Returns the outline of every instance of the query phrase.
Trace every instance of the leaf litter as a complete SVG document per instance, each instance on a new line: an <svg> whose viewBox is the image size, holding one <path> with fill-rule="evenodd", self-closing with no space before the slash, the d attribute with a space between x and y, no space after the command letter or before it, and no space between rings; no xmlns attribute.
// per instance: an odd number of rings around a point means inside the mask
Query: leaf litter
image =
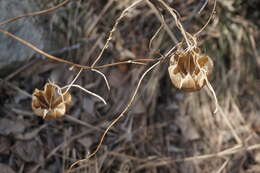
<svg viewBox="0 0 260 173"><path fill-rule="evenodd" d="M93 170L91 163L102 164L94 168L102 172L113 172L117 160L132 160L129 169L138 172L146 172L152 170L156 172L167 172L171 171L184 172L188 170L196 172L210 172L223 169L230 170L237 162L248 166L237 168L245 172L258 170L256 164L242 159L246 156L241 156L241 163L236 159L227 161L212 155L204 156L210 158L201 163L195 157L193 162L180 162L174 165L175 157L180 159L203 154L219 152L234 145L233 135L219 114L216 115L216 122L213 118L211 105L212 101L202 92L194 94L184 94L184 101L175 100L170 96L181 93L170 85L170 80L166 73L167 66L163 66L164 70L157 71L162 74L158 81L158 87L144 86L150 90L143 90L139 98L146 103L146 99L142 95L152 95L151 91L156 92L155 97L149 97L149 103L155 102L157 106L150 106L150 104L142 104L140 108L134 106L128 117L112 128L107 138L119 139L123 140L104 140L101 153L97 154L95 159L81 165L81 170ZM4 100L3 110L8 113L1 118L3 126L2 135L10 140L12 146L17 151L5 154L10 161L17 159L17 163L12 162L11 169L18 170L24 167L35 172L51 170L65 170L73 162L84 157L93 151L101 134L91 126L82 128L80 124L89 123L83 119L79 119L82 123L65 118L49 121L33 116L28 116L33 114L28 106L29 99L16 99L17 103L10 97ZM220 98L220 102L224 114L232 115L233 120L234 132L239 134L239 137L254 146L259 140L257 131L258 127L248 128L240 135L239 130L243 123L250 123L249 118L254 119L259 113L258 98L253 102L244 102L243 107L241 105L246 98L248 91L242 87L240 91L234 90L235 86L243 86L245 67L247 61L231 49L225 49L220 40L209 33L206 36L204 49L213 51L215 55L210 56L214 61L216 74L212 85L216 88L217 94ZM92 111L97 115L92 120L91 124L104 129L107 125L107 120L111 120L123 107L131 90L136 84L138 79L135 75L140 68L132 66L124 72L131 75L121 85L117 84L122 81L123 77L112 75L115 79L112 85L112 97L109 97L109 103L117 103L121 101L119 108L113 104L106 109L98 104L92 105ZM27 69L13 77L10 82L21 90L5 88L19 93L24 88L31 94L36 85L42 87L53 69L51 68L38 75L37 80L31 80L31 85L20 84L14 81L20 81L24 78L29 78L35 73L28 67ZM128 33L134 32L132 28L141 31L145 29L145 20L138 20L139 16L145 19L141 12L151 15L148 6L139 6L138 13L126 19L131 21L117 27ZM248 44L239 38L228 36L233 33L229 30L225 33L221 33L221 28L216 27L214 25L207 30L216 32L226 40L229 46L235 45L237 40L248 46ZM70 92L77 97L69 112L80 112L81 116L88 116L77 105L86 106L87 102L82 101L73 88ZM77 82L83 86L95 83L95 79L89 75L78 78ZM116 4L111 5L111 11L105 11L108 15L116 17L118 8L123 10L126 3L116 6ZM105 23L113 23L113 19L109 19L104 16L95 27L102 30ZM180 111L174 109L174 111L165 110L166 100L177 104ZM225 19L216 16L216 20L227 26L237 17ZM232 56L230 69L225 69L225 63L227 59L225 54ZM220 6L218 10L222 10L230 15L234 15L230 7ZM53 168L52 160L59 160L64 162L60 168ZM176 10L185 7L185 3L175 1L173 5ZM23 111L18 112L7 112L6 107L11 105ZM224 140L220 132L224 130L231 136L230 140ZM106 87L105 83L98 88L91 89L102 94ZM239 122L238 112L235 106L227 106L237 104L244 120ZM137 36L136 40L145 39L135 33L126 35L125 40L132 35ZM114 67L114 74L120 74L123 68ZM94 9L98 3L90 2L88 7ZM120 51L125 48L127 52L135 52L127 47L120 46ZM40 156L36 156L34 152L27 154L30 148L38 152ZM239 67L242 72L237 76L233 75ZM61 72L54 78L58 80L63 77ZM219 53L214 52L215 45L220 47ZM71 131L68 137L61 139L67 131ZM52 145L46 146L41 145L51 140ZM129 146L129 138L123 137L132 132ZM249 54L248 47L240 51ZM55 63L47 61L45 68ZM66 71L67 67L59 67L59 71ZM21 125L13 115L22 119ZM133 21L139 24L134 27L130 26ZM63 81L54 81L64 87ZM190 29L198 27L192 22ZM108 49L109 54L115 54L112 49ZM19 102L23 102L24 107L19 107ZM165 40L164 45L173 44ZM219 153L224 156L230 158L226 153ZM113 60L107 55L106 61ZM68 35L68 40L76 40ZM41 160L45 160L46 165L41 164ZM92 11L90 15L99 15ZM214 81L223 81L223 83L219 84ZM252 93L259 88L252 88ZM22 125L23 122L31 122L28 124ZM197 22L203 20L196 17ZM258 64L250 64L253 68ZM125 83L128 88L121 87ZM2 142L8 146L10 142ZM249 156L255 154L248 151ZM123 168L125 163L119 162ZM79 21L77 27L82 27ZM212 50L206 45L212 45ZM71 7L64 7L68 11ZM186 9L182 13L189 13ZM242 24L238 27L246 28ZM64 83L71 83L70 79ZM223 99L226 95L230 99ZM40 145L41 150L35 148ZM250 151L254 147L245 149ZM156 78L157 74L150 76ZM250 77L249 82L254 83ZM174 23L169 25L174 28ZM120 129L125 129L122 134ZM157 21L151 21L158 25ZM148 28L152 31L156 31L152 28ZM235 58L241 58L238 62ZM11 126L5 127L5 123ZM18 133L19 139L15 139ZM255 155L255 161L259 160ZM85 35L78 30L79 34ZM216 59L217 53L220 58ZM165 92L158 90L162 88ZM25 135L23 139L20 134ZM55 153L45 155L44 153ZM80 5L85 5L83 1ZM84 15L83 11L78 11ZM252 71L251 75L256 75ZM248 32L245 28L244 33ZM81 138L85 140L76 140ZM48 126L40 126L46 124ZM171 150L168 148L176 148Z"/></svg>

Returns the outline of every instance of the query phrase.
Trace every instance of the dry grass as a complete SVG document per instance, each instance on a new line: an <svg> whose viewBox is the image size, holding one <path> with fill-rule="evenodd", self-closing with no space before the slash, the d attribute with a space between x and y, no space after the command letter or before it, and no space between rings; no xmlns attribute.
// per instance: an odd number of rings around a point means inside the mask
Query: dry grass
<svg viewBox="0 0 260 173"><path fill-rule="evenodd" d="M8 91L4 99L0 98L3 107L0 111L6 113L3 118L11 120L21 119L29 130L11 134L3 134L9 141L12 137L14 145L21 140L28 141L28 133L35 136L29 139L42 144L42 158L32 163L20 158L18 153L10 152L7 159L14 171L27 172L65 172L70 165L76 161L85 158L95 151L100 139L107 127L111 127L97 153L90 160L81 163L71 171L76 173L85 172L174 172L239 172L244 173L259 172L259 128L260 102L259 95L260 85L259 81L260 75L259 46L259 27L252 22L255 18L246 15L249 8L243 8L243 13L239 10L239 4L234 1L218 1L217 6L217 12L209 26L198 35L198 45L214 59L215 69L212 84L219 101L220 109L217 114L213 114L214 108L214 101L209 90L205 88L195 93L185 93L174 88L171 83L167 73L168 61L162 58L156 64L157 68L152 69L145 66L149 61L155 63L153 58L160 57L155 53L168 54L177 42L181 41L185 31L196 34L207 20L211 11L213 2L206 6L192 0L185 3L181 1L166 1L180 13L180 21L183 25L182 32L178 31L175 20L165 10L145 1L132 8L132 1L115 1L101 2L92 0L72 2L55 13L48 21L51 30L63 31L65 52L54 57L62 56L68 59L64 62L75 67L72 71L68 70L68 65L55 63L45 60L35 61L30 67L18 69L19 73L14 72L3 79L1 88ZM78 79L76 84L103 96L107 102L106 106L94 98L86 96L83 92L72 89L73 105L68 115L64 118L51 121L43 121L31 112L28 95L35 87L40 86L49 79L54 78L56 83L63 85L70 83L77 72L76 67L90 69L96 65L100 66L98 73L91 71L83 71ZM109 67L105 64L121 61L126 62ZM117 114L121 119L116 125L113 121ZM121 19L122 10L131 8L130 12L124 13ZM74 49L70 49L78 43L82 43L80 47ZM122 20L112 28L118 17ZM154 36L160 26L165 26L158 33ZM149 50L149 41L152 37L153 41ZM18 83L26 78L26 82ZM107 85L111 87L108 93ZM135 100L132 94L137 95ZM190 40L188 34L186 40Z"/></svg>

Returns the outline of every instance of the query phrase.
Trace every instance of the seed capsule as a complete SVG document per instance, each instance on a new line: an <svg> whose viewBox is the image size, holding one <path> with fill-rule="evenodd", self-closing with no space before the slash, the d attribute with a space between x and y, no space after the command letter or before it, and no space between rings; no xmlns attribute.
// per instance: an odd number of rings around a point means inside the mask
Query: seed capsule
<svg viewBox="0 0 260 173"><path fill-rule="evenodd" d="M45 119L53 119L61 117L65 115L66 109L71 102L71 96L68 92L64 94L58 92L59 88L56 86L50 83L46 83L44 87L44 90L35 89L32 96L32 108L35 114Z"/></svg>
<svg viewBox="0 0 260 173"><path fill-rule="evenodd" d="M199 49L197 48L193 49L186 52L180 51L175 52L172 56L170 60L170 65L168 69L169 74L172 82L175 86L176 87L184 91L191 92L197 91L201 89L206 83L205 79L207 78L209 80L211 76L213 69L213 62L210 57L205 55L201 54Z"/></svg>

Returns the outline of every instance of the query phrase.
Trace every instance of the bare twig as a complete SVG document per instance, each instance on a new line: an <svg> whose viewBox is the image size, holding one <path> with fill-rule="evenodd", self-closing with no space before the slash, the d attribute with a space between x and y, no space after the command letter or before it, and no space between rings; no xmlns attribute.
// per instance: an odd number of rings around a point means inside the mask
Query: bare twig
<svg viewBox="0 0 260 173"><path fill-rule="evenodd" d="M0 32L22 43L35 51L40 54L50 59L58 62L63 63L70 65L74 67L81 68L84 70L96 69L100 69L108 67L116 66L122 64L134 64L143 65L147 65L147 62L159 61L156 59L144 59L130 60L118 62L113 63L104 65L91 67L74 63L49 54L43 51L27 41L23 40L22 38L18 37L11 33L5 30L0 29Z"/></svg>
<svg viewBox="0 0 260 173"><path fill-rule="evenodd" d="M214 5L210 16L208 20L204 26L197 32L194 34L195 37L203 31L207 26L211 20L214 16L215 12L216 14L215 8L216 10L216 1L218 0L214 0Z"/></svg>
<svg viewBox="0 0 260 173"><path fill-rule="evenodd" d="M83 70L82 68L81 68L75 77L72 81L72 83L71 81L67 88L65 92L62 94L64 95L69 91L71 87L75 82L78 78Z"/></svg>
<svg viewBox="0 0 260 173"><path fill-rule="evenodd" d="M231 159L226 159L222 166L220 167L216 173L221 173L225 168L230 160Z"/></svg>
<svg viewBox="0 0 260 173"><path fill-rule="evenodd" d="M109 43L112 39L113 34L116 30L119 23L126 15L129 10L133 8L138 4L144 0L138 0L136 1L131 5L124 10L116 21L111 31L110 31L108 39L107 39L105 44L103 48L98 56L95 60L93 64L91 65L92 69L100 59L102 55L106 48L107 49L109 45Z"/></svg>
<svg viewBox="0 0 260 173"><path fill-rule="evenodd" d="M94 69L91 70L101 75L105 81L106 85L108 89L109 90L110 90L110 86L108 81L106 77L101 71Z"/></svg>
<svg viewBox="0 0 260 173"><path fill-rule="evenodd" d="M179 14L175 12L175 10L168 5L162 0L159 0L159 1L164 7L165 8L166 8L173 17L175 21L177 27L178 27L182 34L185 40L188 47L191 47L190 42L187 35L185 30L182 25L179 19L178 20L178 15L176 14Z"/></svg>
<svg viewBox="0 0 260 173"><path fill-rule="evenodd" d="M232 125L230 121L227 116L219 105L218 104L218 109L221 115L224 119L225 122L230 129L235 139L238 144L242 144L242 141Z"/></svg>
<svg viewBox="0 0 260 173"><path fill-rule="evenodd" d="M44 14L49 13L65 5L70 1L72 0L66 0L61 3L55 6L48 9L43 10L39 11L26 14L25 14L18 16L12 18L4 21L2 22L0 22L0 26L3 25L10 23L22 18L27 17L33 16L40 15Z"/></svg>
<svg viewBox="0 0 260 173"><path fill-rule="evenodd" d="M107 104L105 100L100 96L86 89L81 86L76 84L74 84L70 85L72 84L65 86L62 88L60 89L64 89L70 87L74 87L78 88L91 95L97 98L102 101L105 105Z"/></svg>
<svg viewBox="0 0 260 173"><path fill-rule="evenodd" d="M105 131L102 135L98 145L94 152L87 156L87 158L80 160L77 161L70 166L69 171L70 172L72 168L81 162L87 161L88 160L96 154L99 150L103 142L104 138L112 126L122 118L131 106L135 98L140 87L142 81L148 72L150 71L157 66L160 62L160 61L154 64L148 69L144 72L139 81L130 100L127 105L118 117L112 121L108 127L107 127Z"/></svg>
<svg viewBox="0 0 260 173"><path fill-rule="evenodd" d="M202 6L198 12L199 15L204 9L208 3L209 0L205 0L205 1Z"/></svg>
<svg viewBox="0 0 260 173"><path fill-rule="evenodd" d="M171 31L169 27L165 22L163 15L160 14L160 13L154 5L154 4L150 2L150 0L145 1L147 2L147 3L154 12L156 16L160 21L161 23L161 27L165 27L165 29L168 34L175 44L179 43L178 42L177 38L175 36L172 31Z"/></svg>
<svg viewBox="0 0 260 173"><path fill-rule="evenodd" d="M56 61L67 64L81 68L85 69L86 67L87 69L87 66L83 66L75 64L69 61L56 57L45 52L38 48L32 44L22 39L7 31L0 29L0 32L8 36L9 36L18 41L29 47L35 51L55 61Z"/></svg>
<svg viewBox="0 0 260 173"><path fill-rule="evenodd" d="M150 40L149 43L149 49L151 50L152 49L152 45L153 41L157 36L160 32L163 27L163 25L161 25L158 29Z"/></svg>

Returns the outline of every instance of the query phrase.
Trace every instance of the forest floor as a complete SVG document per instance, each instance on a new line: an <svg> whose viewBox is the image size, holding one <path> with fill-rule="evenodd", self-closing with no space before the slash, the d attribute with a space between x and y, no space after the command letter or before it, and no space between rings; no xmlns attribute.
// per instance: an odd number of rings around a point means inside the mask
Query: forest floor
<svg viewBox="0 0 260 173"><path fill-rule="evenodd" d="M260 172L260 34L260 14L259 9L260 3L256 0L249 1L243 0L218 0L214 19L198 37L198 44L203 53L211 57L214 63L214 68L211 81L220 105L220 110L214 115L215 104L212 94L206 87L196 92L185 92L176 88L171 82L168 72L169 61L167 59L147 74L142 82L134 102L123 118L118 121L108 132L97 154L89 160L74 167L71 172L105 172L110 173L114 172L127 173L139 172L162 173L239 173L255 173ZM77 67L69 71L70 65L53 61L35 54L31 59L0 79L0 169L7 173L26 173L30 172L41 173L55 173L66 172L71 164L78 160L83 159L95 150L102 135L108 126L123 110L131 98L141 76L153 63L147 65L131 64L126 64L105 68L99 70L106 76L111 88L109 91L105 82L99 74L89 70L84 70L75 83L103 97L107 101L107 106L94 97L76 88L71 88L72 103L65 116L54 120L46 120L34 114L31 107L31 97L35 88L42 89L47 82L51 81L60 86L64 86L70 83L78 72ZM54 55L82 65L91 65L102 49L116 20L124 10L132 4L135 0L115 0L99 1L93 0L85 1L81 0L70 3L50 14L34 17L41 21L50 32L58 33L60 49L51 51ZM156 10L148 1L144 1L131 10L120 22L113 36L98 65L127 60L157 58L183 39L171 15L164 10L161 11L165 19L166 26L153 41L153 47L149 50L149 41L160 26L160 16ZM207 22L213 7L212 0L202 9L205 1L198 1L164 0L172 7L179 12L181 21L186 31L190 33L195 33ZM43 9L61 2L50 0L41 5Z"/></svg>

